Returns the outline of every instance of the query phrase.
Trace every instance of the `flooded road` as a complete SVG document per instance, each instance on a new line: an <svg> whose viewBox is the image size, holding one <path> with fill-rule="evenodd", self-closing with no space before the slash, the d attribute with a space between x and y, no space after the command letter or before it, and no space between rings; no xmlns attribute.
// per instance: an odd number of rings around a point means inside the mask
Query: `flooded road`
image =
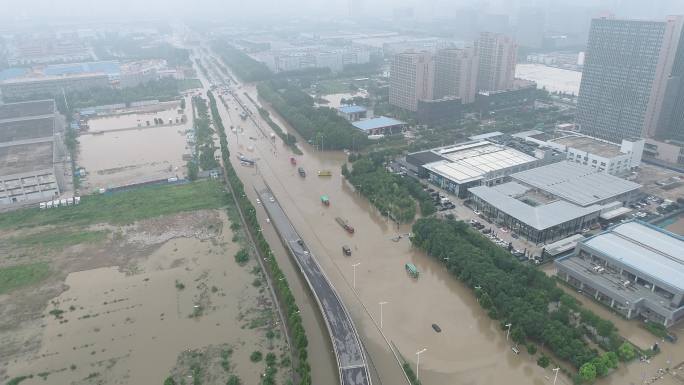
<svg viewBox="0 0 684 385"><path fill-rule="evenodd" d="M392 243L391 238L410 231L410 225L398 227L384 218L345 182L339 171L346 157L340 152L317 152L298 137L304 155L295 157L298 165L307 170L307 178L301 178L289 160L291 153L278 139L275 146L250 123L239 123L245 130L238 141L235 134L228 135L231 153L244 152L249 145L254 147L254 157L258 159L256 168L242 167L235 159L231 159L246 186L266 181L301 235L319 258L319 262L337 289L351 313L382 383L399 384L405 381L388 345L392 342L415 369L417 350L428 348L421 356L420 379L425 384L544 384L552 382L551 368L543 369L536 365L536 359L523 352L518 355L513 353L504 333L500 331L499 322L490 320L477 303L472 293L452 276L435 260L412 247L406 238ZM603 383L612 384L638 383L641 376L638 365L633 364ZM238 124L236 105L230 98L226 98L229 104L228 112L221 108L225 124ZM258 208L260 218L272 247L279 242L269 225L262 210ZM418 280L409 279L403 270L406 262L415 263L421 274ZM333 219L338 216L343 217L357 230L354 235L347 234ZM238 94L248 92L255 101L257 95L253 86L243 85ZM296 135L272 110L272 118L286 130ZM332 379L320 373L312 361L314 379ZM346 244L352 248L352 257L345 257L340 248ZM383 306L383 330L379 328L380 302L389 302ZM319 202L322 194L328 195L331 205L327 208ZM316 176L318 170L330 170L333 176L324 178ZM442 333L436 333L431 326L434 322L441 327ZM572 383L569 379L559 378L558 383ZM355 276L352 265L359 263ZM287 258L281 257L281 264L286 264ZM247 188L248 193L255 200L254 194ZM311 356L315 357L313 344Z"/></svg>

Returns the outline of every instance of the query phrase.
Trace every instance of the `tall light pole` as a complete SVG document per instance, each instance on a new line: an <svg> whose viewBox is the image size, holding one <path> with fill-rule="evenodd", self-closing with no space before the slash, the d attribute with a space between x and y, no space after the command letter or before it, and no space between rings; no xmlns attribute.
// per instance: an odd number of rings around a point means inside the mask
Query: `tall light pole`
<svg viewBox="0 0 684 385"><path fill-rule="evenodd" d="M381 301L380 303L379 301L380 309L380 327L382 330L383 326L383 305L387 304L389 302L385 301Z"/></svg>
<svg viewBox="0 0 684 385"><path fill-rule="evenodd" d="M560 367L559 367L552 369L555 373L553 384L554 385L555 385L557 380L559 369L560 371Z"/></svg>
<svg viewBox="0 0 684 385"><path fill-rule="evenodd" d="M356 277L355 270L356 272L356 267L360 265L361 263L359 262L355 264L352 264L353 270L353 287L355 290Z"/></svg>
<svg viewBox="0 0 684 385"><path fill-rule="evenodd" d="M510 323L509 323L505 325L508 328L507 333L507 341L509 340L510 332L512 324Z"/></svg>
<svg viewBox="0 0 684 385"><path fill-rule="evenodd" d="M416 376L416 380L420 379L419 378L419 371L420 355L426 351L428 349L424 348L416 352L417 357Z"/></svg>

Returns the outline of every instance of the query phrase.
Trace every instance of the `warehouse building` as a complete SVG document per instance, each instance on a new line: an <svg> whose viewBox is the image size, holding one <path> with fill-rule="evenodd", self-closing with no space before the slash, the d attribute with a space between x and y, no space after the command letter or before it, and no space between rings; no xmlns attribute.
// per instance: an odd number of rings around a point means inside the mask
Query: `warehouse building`
<svg viewBox="0 0 684 385"><path fill-rule="evenodd" d="M654 226L636 221L630 221L618 225L602 233L578 243L573 253L569 256L560 258L555 261L559 277L582 292L618 312L629 319L639 317L668 326L684 319L684 238Z"/></svg>
<svg viewBox="0 0 684 385"><path fill-rule="evenodd" d="M359 120L351 123L352 125L364 133L370 136L382 136L402 133L407 123L388 117L380 116L374 118Z"/></svg>
<svg viewBox="0 0 684 385"><path fill-rule="evenodd" d="M102 73L87 73L85 74L74 74L55 76L28 77L11 79L0 82L0 90L3 100L14 100L35 97L60 95L64 92L85 90L95 88L110 87L109 75Z"/></svg>
<svg viewBox="0 0 684 385"><path fill-rule="evenodd" d="M0 207L18 203L53 199L61 193L55 174L55 143L54 139L55 123L55 105L53 100L44 100L19 103L5 104L0 104Z"/></svg>
<svg viewBox="0 0 684 385"><path fill-rule="evenodd" d="M490 185L502 183L513 173L535 167L543 162L544 154L530 154L490 141L481 139L406 155L406 162L414 173L428 178L430 182L462 198L467 196L468 188L481 185Z"/></svg>
<svg viewBox="0 0 684 385"><path fill-rule="evenodd" d="M474 208L492 221L536 243L546 243L555 241L598 225L601 216L619 209L636 199L640 185L598 171L589 167L569 162L563 161L516 173L510 176L512 181L498 186L481 186L470 188L471 197Z"/></svg>

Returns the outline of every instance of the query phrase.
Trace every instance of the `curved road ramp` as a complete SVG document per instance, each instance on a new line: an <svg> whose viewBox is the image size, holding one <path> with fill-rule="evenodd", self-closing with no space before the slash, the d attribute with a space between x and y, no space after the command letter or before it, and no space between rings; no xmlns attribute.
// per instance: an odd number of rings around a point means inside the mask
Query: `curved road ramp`
<svg viewBox="0 0 684 385"><path fill-rule="evenodd" d="M340 380L341 385L371 385L371 380L365 355L359 336L348 311L345 307L335 289L306 245L302 240L282 208L268 188L256 191L279 236L294 258L312 291L325 320L332 342L339 370Z"/></svg>

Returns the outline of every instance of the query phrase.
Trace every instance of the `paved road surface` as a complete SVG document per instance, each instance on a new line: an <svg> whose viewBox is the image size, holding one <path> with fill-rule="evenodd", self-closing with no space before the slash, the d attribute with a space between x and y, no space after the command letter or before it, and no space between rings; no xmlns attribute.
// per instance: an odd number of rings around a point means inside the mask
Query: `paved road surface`
<svg viewBox="0 0 684 385"><path fill-rule="evenodd" d="M298 234L284 211L269 189L265 188L257 191L262 203L279 235L295 259L317 301L326 322L327 327L332 340L340 374L341 385L370 385L371 381L365 355L357 331L349 314L333 286L323 272L316 260Z"/></svg>

